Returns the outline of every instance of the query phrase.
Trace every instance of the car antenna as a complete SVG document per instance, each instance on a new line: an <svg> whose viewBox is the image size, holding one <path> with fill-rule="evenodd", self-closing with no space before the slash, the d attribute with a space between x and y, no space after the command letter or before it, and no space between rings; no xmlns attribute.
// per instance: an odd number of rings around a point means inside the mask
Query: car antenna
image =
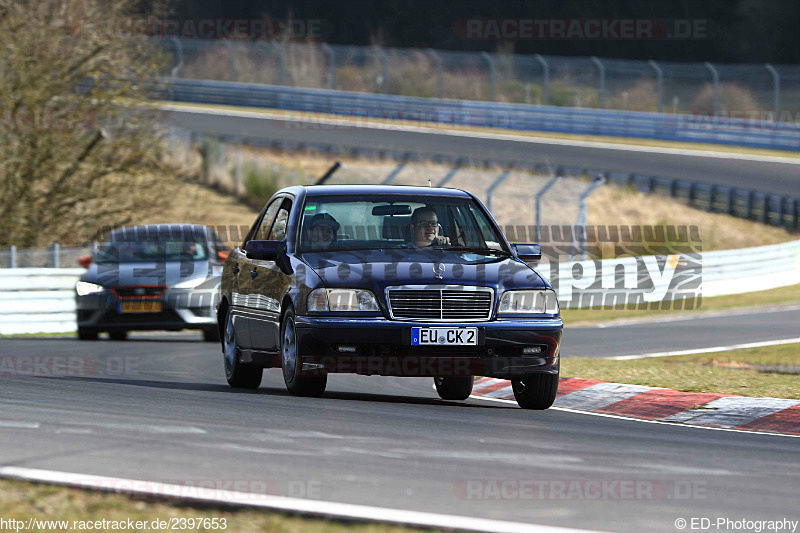
<svg viewBox="0 0 800 533"><path fill-rule="evenodd" d="M341 162L337 161L326 171L327 172L316 181L316 185L321 185L325 183L341 166Z"/></svg>

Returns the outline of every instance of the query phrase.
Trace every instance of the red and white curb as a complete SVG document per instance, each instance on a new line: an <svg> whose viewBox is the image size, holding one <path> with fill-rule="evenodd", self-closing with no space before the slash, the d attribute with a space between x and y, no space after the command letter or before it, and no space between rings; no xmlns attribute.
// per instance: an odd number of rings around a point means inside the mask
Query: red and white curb
<svg viewBox="0 0 800 533"><path fill-rule="evenodd" d="M584 411L650 420L729 429L800 435L800 399L757 398L707 393L688 393L667 389L573 378L561 378L554 406ZM481 378L475 382L472 395L478 397L513 400L513 392L509 381L491 378Z"/></svg>

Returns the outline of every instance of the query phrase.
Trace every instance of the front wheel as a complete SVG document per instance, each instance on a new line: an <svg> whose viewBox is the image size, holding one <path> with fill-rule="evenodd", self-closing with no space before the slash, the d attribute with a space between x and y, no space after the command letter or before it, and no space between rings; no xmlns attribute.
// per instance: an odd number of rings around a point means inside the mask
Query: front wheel
<svg viewBox="0 0 800 533"><path fill-rule="evenodd" d="M525 378L517 380L511 380L513 392L519 406L524 409L544 410L552 406L556 396L559 380L559 374L534 374Z"/></svg>
<svg viewBox="0 0 800 533"><path fill-rule="evenodd" d="M263 368L252 366L242 364L239 360L240 351L233 322L233 316L229 313L227 317L225 334L223 344L224 364L227 382L232 387L237 388L254 389L258 388L261 382L263 373Z"/></svg>
<svg viewBox="0 0 800 533"><path fill-rule="evenodd" d="M289 308L285 313L281 325L281 359L283 375L287 390L293 395L302 396L319 397L323 395L327 382L327 375L317 376L302 376L302 358L297 352L297 341L295 323L295 315L293 309Z"/></svg>
<svg viewBox="0 0 800 533"><path fill-rule="evenodd" d="M473 386L473 376L465 376L461 377L435 377L434 382L437 392L442 399L447 400L465 400L470 396Z"/></svg>

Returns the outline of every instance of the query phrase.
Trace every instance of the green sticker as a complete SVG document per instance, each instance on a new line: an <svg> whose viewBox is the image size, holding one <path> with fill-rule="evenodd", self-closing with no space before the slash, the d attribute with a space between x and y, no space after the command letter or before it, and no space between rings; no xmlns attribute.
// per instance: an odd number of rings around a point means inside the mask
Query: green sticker
<svg viewBox="0 0 800 533"><path fill-rule="evenodd" d="M310 211L315 210L317 206L315 205L309 205L305 207L306 212L307 211Z"/></svg>

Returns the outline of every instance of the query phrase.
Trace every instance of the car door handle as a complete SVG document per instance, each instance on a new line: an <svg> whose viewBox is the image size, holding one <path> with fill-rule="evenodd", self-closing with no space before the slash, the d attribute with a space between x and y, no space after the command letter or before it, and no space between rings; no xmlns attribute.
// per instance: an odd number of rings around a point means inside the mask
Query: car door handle
<svg viewBox="0 0 800 533"><path fill-rule="evenodd" d="M254 280L258 274L258 272L256 268L254 267L252 271L250 271L251 280L252 279Z"/></svg>

